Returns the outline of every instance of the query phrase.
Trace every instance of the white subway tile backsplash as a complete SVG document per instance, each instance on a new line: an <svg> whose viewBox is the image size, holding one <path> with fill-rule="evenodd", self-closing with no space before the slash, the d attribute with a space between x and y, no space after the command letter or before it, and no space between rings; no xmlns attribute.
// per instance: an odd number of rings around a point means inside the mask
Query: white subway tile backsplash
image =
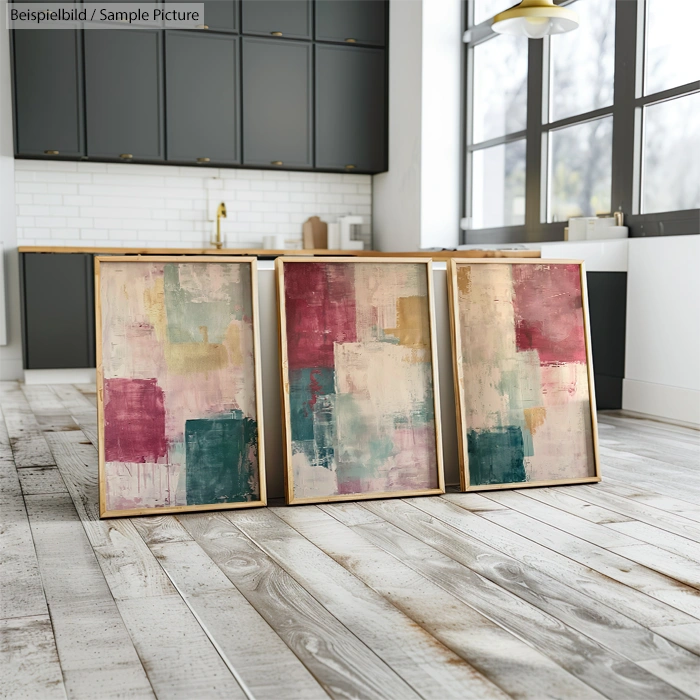
<svg viewBox="0 0 700 700"><path fill-rule="evenodd" d="M17 232L19 245L112 246L177 247L186 248L208 246L215 232L215 222L209 218L212 203L226 202L228 218L222 221L222 233L228 247L261 247L264 234L282 234L291 242L300 242L302 224L309 216L318 215L325 221L334 222L339 215L356 214L366 217L365 232L371 231L371 176L363 175L193 167L151 166L122 163L109 164L58 161L16 160L15 165Z"/></svg>

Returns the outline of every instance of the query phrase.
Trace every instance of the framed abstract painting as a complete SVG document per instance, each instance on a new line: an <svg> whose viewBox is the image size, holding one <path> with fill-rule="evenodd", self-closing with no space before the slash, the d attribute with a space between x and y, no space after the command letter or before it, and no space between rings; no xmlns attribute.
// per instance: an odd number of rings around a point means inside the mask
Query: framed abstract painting
<svg viewBox="0 0 700 700"><path fill-rule="evenodd" d="M294 504L444 493L439 412L431 264L429 260L330 257L322 259L277 259L282 391L285 447L285 483L287 503Z"/></svg>
<svg viewBox="0 0 700 700"><path fill-rule="evenodd" d="M584 267L581 262L563 261L484 259L454 259L449 262L448 277L462 491L594 482L600 480L595 403Z"/></svg>
<svg viewBox="0 0 700 700"><path fill-rule="evenodd" d="M132 256L96 257L95 266L99 450L99 493L101 517L144 515L266 505L264 466L258 328L256 258Z"/></svg>

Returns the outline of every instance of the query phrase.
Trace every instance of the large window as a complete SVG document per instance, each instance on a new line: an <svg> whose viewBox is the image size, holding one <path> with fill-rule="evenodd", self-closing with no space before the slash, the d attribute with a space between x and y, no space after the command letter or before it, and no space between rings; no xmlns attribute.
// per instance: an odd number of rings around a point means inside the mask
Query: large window
<svg viewBox="0 0 700 700"><path fill-rule="evenodd" d="M556 240L563 238L563 229L570 217L624 212L633 235L700 233L700 44L693 29L700 25L700 0L562 0L559 4L571 5L579 15L580 27L573 32L537 40L495 34L490 27L492 15L514 4L515 0L468 0L465 190L463 227L467 242Z"/></svg>

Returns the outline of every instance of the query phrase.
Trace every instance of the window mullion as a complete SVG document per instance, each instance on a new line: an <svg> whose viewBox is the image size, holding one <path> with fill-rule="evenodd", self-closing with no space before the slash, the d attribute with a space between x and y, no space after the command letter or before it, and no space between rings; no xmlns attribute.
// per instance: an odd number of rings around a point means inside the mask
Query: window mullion
<svg viewBox="0 0 700 700"><path fill-rule="evenodd" d="M644 0L617 0L616 5L615 38L615 57L612 156L612 182L611 205L613 211L621 210L628 215L636 213L636 193L639 185L639 150L641 146L641 116L635 105L635 100L642 69L641 63L643 39L640 33L643 28L638 20L639 14L643 9Z"/></svg>
<svg viewBox="0 0 700 700"><path fill-rule="evenodd" d="M542 161L542 140L543 86L545 78L544 67L544 40L528 40L528 56L526 148L526 177L525 196L526 200L525 215L526 237L527 241L536 242L540 240L541 225L543 212L541 211L542 199L542 168L547 166Z"/></svg>

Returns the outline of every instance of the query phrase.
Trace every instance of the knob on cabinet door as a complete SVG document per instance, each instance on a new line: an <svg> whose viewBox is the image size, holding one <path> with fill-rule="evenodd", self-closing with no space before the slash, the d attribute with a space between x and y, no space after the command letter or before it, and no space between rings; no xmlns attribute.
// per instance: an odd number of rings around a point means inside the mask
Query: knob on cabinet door
<svg viewBox="0 0 700 700"><path fill-rule="evenodd" d="M133 155L128 153L122 153L124 154L120 154L119 157L124 160L128 160L133 159Z"/></svg>
<svg viewBox="0 0 700 700"><path fill-rule="evenodd" d="M271 164L276 166L280 166L283 165L283 161L271 161Z"/></svg>
<svg viewBox="0 0 700 700"><path fill-rule="evenodd" d="M53 156L54 155L59 155L59 151L57 150L45 150L44 153L45 155L49 155Z"/></svg>
<svg viewBox="0 0 700 700"><path fill-rule="evenodd" d="M206 163L210 162L211 159L208 157L200 157L195 160L199 163Z"/></svg>

